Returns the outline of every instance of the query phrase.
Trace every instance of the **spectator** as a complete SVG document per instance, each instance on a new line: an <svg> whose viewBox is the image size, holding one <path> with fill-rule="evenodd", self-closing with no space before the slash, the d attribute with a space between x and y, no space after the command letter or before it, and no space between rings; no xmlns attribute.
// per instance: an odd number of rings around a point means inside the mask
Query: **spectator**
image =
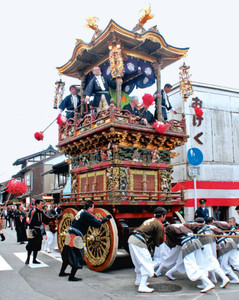
<svg viewBox="0 0 239 300"><path fill-rule="evenodd" d="M15 214L15 227L17 235L17 242L21 244L24 244L26 240L27 242L26 227L26 214L24 211L22 206L20 205L19 204L18 209Z"/></svg>

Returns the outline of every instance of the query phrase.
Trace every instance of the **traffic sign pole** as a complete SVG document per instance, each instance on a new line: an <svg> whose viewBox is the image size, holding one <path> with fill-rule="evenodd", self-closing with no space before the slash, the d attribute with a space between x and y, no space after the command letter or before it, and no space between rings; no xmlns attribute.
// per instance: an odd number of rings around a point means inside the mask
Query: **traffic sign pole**
<svg viewBox="0 0 239 300"><path fill-rule="evenodd" d="M194 181L194 208L196 213L197 207L197 195L196 180L196 176L199 175L200 175L200 167L195 167L195 165L196 166L200 165L203 160L203 154L200 149L196 148L190 148L187 153L187 158L190 165L194 166L194 167L189 166L189 176L192 176Z"/></svg>
<svg viewBox="0 0 239 300"><path fill-rule="evenodd" d="M197 209L197 196L196 181L196 176L193 177L194 181L194 203L195 213Z"/></svg>

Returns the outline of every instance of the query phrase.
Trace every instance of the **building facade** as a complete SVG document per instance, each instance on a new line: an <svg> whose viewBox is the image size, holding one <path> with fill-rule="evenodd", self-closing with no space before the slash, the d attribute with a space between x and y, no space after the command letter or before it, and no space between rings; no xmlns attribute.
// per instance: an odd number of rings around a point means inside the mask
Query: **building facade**
<svg viewBox="0 0 239 300"><path fill-rule="evenodd" d="M27 190L26 194L18 197L19 198L28 205L32 197L37 198L41 197L46 194L47 194L54 184L54 175L49 173L45 176L40 175L52 169L52 164L48 163L51 159L62 155L50 145L47 149L18 159L12 164L17 166L21 164L21 170L11 177L24 182L27 184Z"/></svg>
<svg viewBox="0 0 239 300"><path fill-rule="evenodd" d="M198 169L200 174L196 176L196 189L197 207L199 198L205 198L211 215L215 217L219 220L227 220L230 216L238 217L235 210L235 206L239 204L239 129L238 125L239 119L239 90L236 90L193 82L193 95L184 102L179 89L179 85L175 85L170 94L170 101L179 114L185 113L188 137L188 142L175 150L180 154L171 161L174 166L173 179L174 185L173 190L177 191L184 188L185 203L184 216L187 221L194 220L195 200L194 177L189 175L190 166L187 160L187 153L190 148L197 148L201 150L203 154L203 160ZM194 110L196 106L201 108L204 114L200 117L196 116ZM169 115L169 118L177 118L177 115Z"/></svg>

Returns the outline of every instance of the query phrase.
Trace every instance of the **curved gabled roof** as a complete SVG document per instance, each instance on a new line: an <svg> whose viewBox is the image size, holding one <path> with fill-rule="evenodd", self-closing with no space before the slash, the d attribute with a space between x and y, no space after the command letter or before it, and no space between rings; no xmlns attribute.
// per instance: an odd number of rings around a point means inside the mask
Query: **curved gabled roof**
<svg viewBox="0 0 239 300"><path fill-rule="evenodd" d="M83 42L82 40L79 40L74 49L71 59L61 67L57 68L60 74L66 75L79 78L79 76L88 74L94 65L99 65L108 60L109 52L108 45L115 39L120 40L123 53L135 57L142 59L146 61L155 62L161 61L161 67L162 69L185 56L189 48L178 48L167 44L162 35L153 29L139 33L141 31L130 31L120 26L112 20L110 20L109 24L103 32L88 44Z"/></svg>
<svg viewBox="0 0 239 300"><path fill-rule="evenodd" d="M23 165L26 161L33 159L37 157L44 156L44 155L47 156L53 156L60 153L58 152L60 151L55 150L52 146L53 145L49 145L49 147L45 150L43 150L39 152L23 157L16 160L13 164L13 166L16 165L21 165L19 164Z"/></svg>

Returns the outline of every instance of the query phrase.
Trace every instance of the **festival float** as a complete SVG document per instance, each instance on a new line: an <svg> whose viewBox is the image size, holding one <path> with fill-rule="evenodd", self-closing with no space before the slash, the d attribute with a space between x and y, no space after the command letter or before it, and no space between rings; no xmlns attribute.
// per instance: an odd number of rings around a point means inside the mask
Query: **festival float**
<svg viewBox="0 0 239 300"><path fill-rule="evenodd" d="M147 30L143 27L148 19L153 18L148 8L132 31L118 25L115 21L111 20L105 30L100 30L96 23L96 18L88 18L88 26L94 30L94 34L90 43L85 43L81 40L77 40L72 56L67 63L58 68L59 74L72 77L79 80L80 89L79 93L83 97L84 90L93 75L91 71L94 66L100 66L103 76L114 79L116 83L116 90L111 90L111 103L109 108L94 115L86 114L83 119L78 119L76 111L73 118L59 122L59 138L58 147L59 151L67 156L71 165L71 194L61 194L61 204L63 213L59 221L58 238L59 248L63 248L66 233L74 217L87 200L93 200L95 204L95 215L102 218L111 213L113 218L98 229L90 228L84 238L86 248L85 257L86 262L90 269L97 271L107 270L113 263L116 257L118 249L128 249L127 242L130 231L141 224L144 220L153 216L154 209L158 206L163 206L168 210L167 217L172 218L184 205L183 192L171 192L171 183L172 169L171 158L175 156L174 149L186 143L187 139L184 115L180 120L170 120L166 122L161 122L161 111L158 112L158 122L153 126L140 124L136 117L123 109L128 97L135 87L144 89L156 83L157 92L161 90L161 70L187 55L188 48L178 48L168 45L155 26ZM62 94L60 90L65 83L58 81L54 107L57 108Z"/></svg>

